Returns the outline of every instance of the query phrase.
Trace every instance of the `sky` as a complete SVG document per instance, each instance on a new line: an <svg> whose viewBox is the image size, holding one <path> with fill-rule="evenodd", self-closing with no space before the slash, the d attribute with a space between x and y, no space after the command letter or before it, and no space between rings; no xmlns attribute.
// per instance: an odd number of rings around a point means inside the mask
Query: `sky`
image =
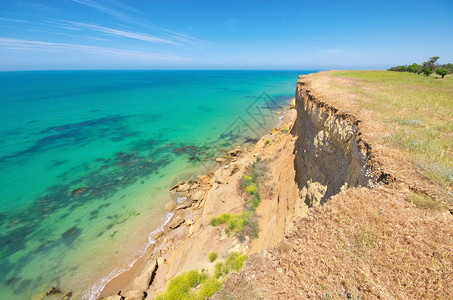
<svg viewBox="0 0 453 300"><path fill-rule="evenodd" d="M338 0L332 1L300 0L296 1L244 0L35 0L0 0L0 71L17 70L130 69L282 69L313 70L338 69L386 69L392 66L425 62L432 56L440 56L439 63L453 63L453 0L409 0L362 0L358 1Z"/></svg>

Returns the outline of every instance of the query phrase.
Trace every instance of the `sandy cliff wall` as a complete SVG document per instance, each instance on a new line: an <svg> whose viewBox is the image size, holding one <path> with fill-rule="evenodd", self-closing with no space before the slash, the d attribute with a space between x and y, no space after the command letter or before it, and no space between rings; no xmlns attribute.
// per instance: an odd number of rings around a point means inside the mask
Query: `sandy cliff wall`
<svg viewBox="0 0 453 300"><path fill-rule="evenodd" d="M296 180L300 190L300 198L310 207L325 203L330 197L349 187L365 186L370 187L376 183L376 177L372 174L367 155L367 145L361 139L358 130L359 121L355 117L344 112L340 112L312 93L309 84L304 81L303 76L299 76L296 91L296 100L297 118L292 133L298 136L295 146L295 160Z"/></svg>

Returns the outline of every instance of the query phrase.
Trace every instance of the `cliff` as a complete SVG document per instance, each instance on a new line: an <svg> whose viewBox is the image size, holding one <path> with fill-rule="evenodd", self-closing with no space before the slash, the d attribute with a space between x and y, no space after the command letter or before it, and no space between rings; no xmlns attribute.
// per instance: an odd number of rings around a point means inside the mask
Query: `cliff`
<svg viewBox="0 0 453 300"><path fill-rule="evenodd" d="M436 186L425 179L416 171L410 161L397 151L382 143L376 123L377 116L368 109L358 110L354 102L356 95L341 93L334 86L358 83L333 77L331 72L322 72L317 74L299 77L296 92L297 119L291 132L295 140L293 147L294 159L293 168L285 170L294 175L294 182L298 185L299 195L291 207L301 207L303 202L308 208L305 215L295 216L283 237L275 246L251 255L239 274L232 274L213 299L294 299L319 298L350 299L367 298L406 299L410 298L436 299L453 297L453 280L450 274L453 264L453 215L443 206L433 210L417 207L411 200L415 192L425 197L436 194Z"/></svg>
<svg viewBox="0 0 453 300"><path fill-rule="evenodd" d="M379 117L367 109L358 110L354 95L340 92L333 86L342 85L353 85L358 83L333 77L330 71L306 76L300 76L297 83L294 109L287 110L280 126L261 138L253 147L237 152L231 160L218 159L220 165L218 169L187 184L182 183L173 189L184 193L187 200L178 206L174 205L170 208L176 215L156 238L156 243L138 265L104 289L103 295L121 294L108 299L149 299L162 292L169 280L181 272L196 269L214 270L216 262L208 261L208 252L217 251L220 261L233 251L251 254L240 272L230 274L220 291L212 299L383 298L387 299L428 298L453 298L451 270L453 266L453 217L444 205L435 210L422 209L412 203L414 193L430 198L439 194L438 186L424 179L405 156L381 142ZM231 234L226 234L222 227L210 226L212 217L224 213L237 214L244 210L246 202L241 186L242 179L252 164L260 162L266 169L260 187L261 202L256 211L259 233L257 239L247 235L244 241Z"/></svg>

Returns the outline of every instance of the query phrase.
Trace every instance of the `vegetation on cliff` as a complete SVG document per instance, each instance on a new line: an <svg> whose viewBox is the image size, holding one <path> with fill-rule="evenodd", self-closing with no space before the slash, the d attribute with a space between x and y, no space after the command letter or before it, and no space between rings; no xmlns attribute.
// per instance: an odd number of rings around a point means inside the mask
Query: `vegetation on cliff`
<svg viewBox="0 0 453 300"><path fill-rule="evenodd" d="M261 199L259 191L259 187L263 185L267 168L266 163L257 158L257 161L249 166L245 174L241 179L240 186L242 192L245 199L244 203L244 212L237 214L233 214L223 213L211 219L211 225L215 227L226 223L225 232L228 235L232 233L237 235L240 241L244 241L246 236L257 239L259 230L258 227L258 217L256 213L256 208L260 205Z"/></svg>
<svg viewBox="0 0 453 300"><path fill-rule="evenodd" d="M247 256L236 252L233 252L229 254L224 262L217 263L215 266L214 274L210 274L204 270L201 271L193 270L182 273L172 279L168 285L166 291L156 297L156 300L200 300L207 299L214 295L220 288L230 272L234 271L238 272L242 268L243 264L247 259Z"/></svg>

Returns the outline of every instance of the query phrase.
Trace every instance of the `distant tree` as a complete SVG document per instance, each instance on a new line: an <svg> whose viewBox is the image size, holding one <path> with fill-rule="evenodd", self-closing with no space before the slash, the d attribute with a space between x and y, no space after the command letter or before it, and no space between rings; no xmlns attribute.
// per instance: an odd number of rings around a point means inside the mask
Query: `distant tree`
<svg viewBox="0 0 453 300"><path fill-rule="evenodd" d="M437 60L441 57L437 56L432 56L434 57L430 57L430 59L429 63L433 65L437 63Z"/></svg>
<svg viewBox="0 0 453 300"><path fill-rule="evenodd" d="M430 68L428 67L424 67L423 66L422 71L426 76L430 76L434 71Z"/></svg>
<svg viewBox="0 0 453 300"><path fill-rule="evenodd" d="M432 69L434 72L437 69L438 65L437 66L437 61L439 58L439 56L432 56L434 57L430 57L429 61L425 62L424 61L423 67Z"/></svg>
<svg viewBox="0 0 453 300"><path fill-rule="evenodd" d="M436 74L443 76L442 77L443 79L445 75L448 74L448 69L443 68L439 68L436 70Z"/></svg>
<svg viewBox="0 0 453 300"><path fill-rule="evenodd" d="M419 70L421 74L421 66L416 63L411 64L413 65L408 66L407 71L413 73L419 73Z"/></svg>

